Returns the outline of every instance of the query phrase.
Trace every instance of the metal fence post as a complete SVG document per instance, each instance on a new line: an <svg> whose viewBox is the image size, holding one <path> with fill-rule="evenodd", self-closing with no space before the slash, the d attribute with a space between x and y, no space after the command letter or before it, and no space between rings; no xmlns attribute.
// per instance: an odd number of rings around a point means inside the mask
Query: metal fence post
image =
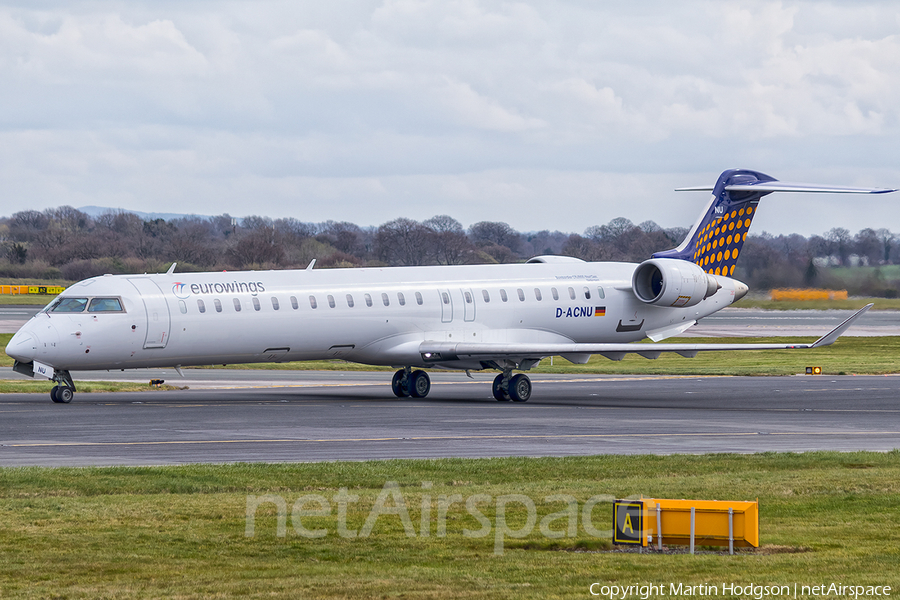
<svg viewBox="0 0 900 600"><path fill-rule="evenodd" d="M658 502L656 506L657 530L657 542L658 550L662 551L662 538L661 515L661 506Z"/></svg>
<svg viewBox="0 0 900 600"><path fill-rule="evenodd" d="M690 531L690 554L694 555L695 543L695 507L691 506Z"/></svg>
<svg viewBox="0 0 900 600"><path fill-rule="evenodd" d="M734 554L734 548L733 544L734 540L733 531L733 508L730 506L728 511L729 515L728 519L729 521L729 554L732 555Z"/></svg>

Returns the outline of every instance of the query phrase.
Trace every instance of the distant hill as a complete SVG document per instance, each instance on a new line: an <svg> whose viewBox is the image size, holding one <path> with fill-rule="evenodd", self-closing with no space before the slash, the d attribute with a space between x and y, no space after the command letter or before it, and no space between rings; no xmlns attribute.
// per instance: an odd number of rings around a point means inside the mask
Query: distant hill
<svg viewBox="0 0 900 600"><path fill-rule="evenodd" d="M92 217L96 217L107 212L116 212L120 211L134 214L145 220L149 220L162 219L166 221L191 216L197 216L203 218L208 218L207 215L168 213L146 212L124 209L106 207L92 206L84 206L76 208Z"/></svg>

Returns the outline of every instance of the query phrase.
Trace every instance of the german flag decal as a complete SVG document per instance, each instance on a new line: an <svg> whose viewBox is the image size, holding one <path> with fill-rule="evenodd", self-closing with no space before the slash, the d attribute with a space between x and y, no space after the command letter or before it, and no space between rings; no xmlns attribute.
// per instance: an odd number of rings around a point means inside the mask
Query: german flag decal
<svg viewBox="0 0 900 600"><path fill-rule="evenodd" d="M606 312L606 307L604 306L596 306L595 309L594 316L596 317L600 317L605 316Z"/></svg>

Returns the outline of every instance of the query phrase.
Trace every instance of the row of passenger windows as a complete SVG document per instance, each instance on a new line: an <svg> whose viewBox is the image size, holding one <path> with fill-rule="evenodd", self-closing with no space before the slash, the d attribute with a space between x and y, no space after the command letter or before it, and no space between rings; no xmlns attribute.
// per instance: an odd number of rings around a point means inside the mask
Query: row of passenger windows
<svg viewBox="0 0 900 600"><path fill-rule="evenodd" d="M330 308L337 308L337 301L334 295L326 294L326 302ZM386 307L391 305L391 296L385 292L380 294L381 303ZM316 295L309 295L308 298L311 309L318 309L319 303ZM251 301L254 311L260 311L262 307L259 297L252 297ZM440 291L441 299L446 306L452 302L448 291ZM370 307L374 306L374 300L372 294L366 293L363 296L366 306ZM404 306L408 303L403 292L397 292L397 302L400 306ZM356 305L353 295L348 293L345 297L346 304L350 309ZM205 300L197 298L198 312L205 313L207 309ZM223 309L222 301L217 298L212 300L215 311L221 313ZM232 298L234 310L239 313L242 309L242 304L240 298ZM526 292L521 288L516 288L516 295L519 301L524 302L526 298ZM584 299L589 301L592 297L592 290L584 285L582 292ZM295 310L299 310L299 302L296 296L289 296L291 307ZM501 302L509 302L509 296L506 290L501 288L499 294ZM414 295L416 304L422 306L424 302L423 294L415 291ZM471 291L464 291L464 299L467 304L472 304L474 300ZM534 296L537 301L543 301L543 294L540 288L534 287ZM485 303L491 303L491 295L488 290L482 289L482 296ZM276 296L270 298L273 310L280 310L280 303ZM578 298L574 287L567 287L569 299L574 300ZM560 300L560 294L557 288L553 287L549 289L554 300ZM605 299L605 293L602 287L596 287L597 299ZM187 305L181 300L180 307L182 313L187 313Z"/></svg>

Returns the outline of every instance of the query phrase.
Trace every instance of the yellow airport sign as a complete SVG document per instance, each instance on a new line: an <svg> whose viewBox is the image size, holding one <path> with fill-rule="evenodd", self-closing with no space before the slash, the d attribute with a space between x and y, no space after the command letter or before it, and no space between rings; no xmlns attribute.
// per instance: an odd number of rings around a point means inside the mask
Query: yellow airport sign
<svg viewBox="0 0 900 600"><path fill-rule="evenodd" d="M656 543L661 532L662 544L698 545L715 546L759 547L759 518L758 501L712 501L642 498L644 509L643 521L644 529L643 539L645 544L649 536Z"/></svg>

